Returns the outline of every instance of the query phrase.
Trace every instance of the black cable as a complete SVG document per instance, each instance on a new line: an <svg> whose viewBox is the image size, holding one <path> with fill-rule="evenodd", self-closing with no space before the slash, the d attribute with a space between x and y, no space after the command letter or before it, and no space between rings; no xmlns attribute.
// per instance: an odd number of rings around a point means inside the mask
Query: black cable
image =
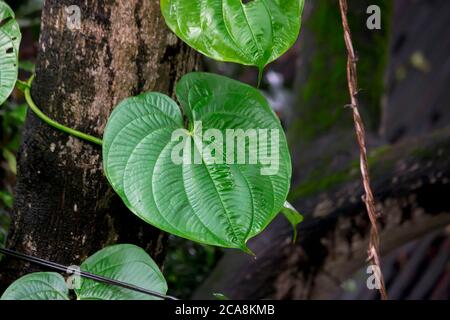
<svg viewBox="0 0 450 320"><path fill-rule="evenodd" d="M146 289L127 283L104 277L80 270L79 275L85 278L93 280L104 284L113 285L127 289L159 298L167 300L178 300L177 298ZM72 269L69 267L49 261L31 256L21 253L15 251L10 249L6 249L0 248L0 253L14 257L18 259L26 261L42 266L57 270L66 273Z"/></svg>

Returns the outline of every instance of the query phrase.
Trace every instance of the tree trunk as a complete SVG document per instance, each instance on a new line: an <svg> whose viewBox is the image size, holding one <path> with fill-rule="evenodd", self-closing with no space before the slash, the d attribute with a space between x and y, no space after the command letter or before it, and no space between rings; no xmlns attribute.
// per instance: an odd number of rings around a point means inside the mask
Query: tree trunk
<svg viewBox="0 0 450 320"><path fill-rule="evenodd" d="M101 137L109 115L118 102L127 97L151 90L173 95L175 82L184 74L194 69L197 64L197 56L168 30L161 15L158 1L132 0L127 1L79 0L46 0L43 9L39 53L35 79L32 90L33 97L38 106L50 117L63 124L89 134ZM15 193L15 205L8 247L27 254L69 265L78 264L88 256L105 246L115 243L134 243L146 249L160 265L163 261L165 237L163 233L145 223L128 211L110 187L103 174L101 148L58 131L42 122L30 111L27 116L23 137L23 141L18 157L18 178ZM35 271L34 267L12 259L6 259L2 262L0 278L0 290L24 273ZM81 12L80 29L72 29L68 26L66 7L77 5Z"/></svg>

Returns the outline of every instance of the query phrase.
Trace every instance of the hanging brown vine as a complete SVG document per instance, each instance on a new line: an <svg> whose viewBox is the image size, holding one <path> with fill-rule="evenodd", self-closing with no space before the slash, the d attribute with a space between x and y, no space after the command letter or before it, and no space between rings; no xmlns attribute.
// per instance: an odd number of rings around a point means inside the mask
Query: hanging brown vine
<svg viewBox="0 0 450 320"><path fill-rule="evenodd" d="M344 34L344 38L348 54L347 61L347 75L349 91L351 99L351 105L356 134L360 150L360 165L365 195L363 197L371 224L370 238L368 252L368 260L374 264L380 272L377 275L380 282L380 292L382 300L387 300L387 293L379 259L379 235L377 225L378 215L375 206L375 201L370 184L370 178L367 157L366 141L364 124L359 112L358 90L357 67L357 59L353 45L350 28L348 23L347 14L348 9L347 0L339 0Z"/></svg>

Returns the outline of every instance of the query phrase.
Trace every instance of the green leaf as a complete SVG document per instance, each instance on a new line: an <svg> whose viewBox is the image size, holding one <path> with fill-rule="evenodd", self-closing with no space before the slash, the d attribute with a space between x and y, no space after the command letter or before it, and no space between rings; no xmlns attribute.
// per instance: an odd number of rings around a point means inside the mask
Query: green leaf
<svg viewBox="0 0 450 320"><path fill-rule="evenodd" d="M15 176L17 173L17 162L15 154L14 154L9 150L6 148L4 149L3 150L3 156L7 162L10 170Z"/></svg>
<svg viewBox="0 0 450 320"><path fill-rule="evenodd" d="M221 301L231 300L228 297L221 293L213 293L213 295L216 299L217 300L223 300Z"/></svg>
<svg viewBox="0 0 450 320"><path fill-rule="evenodd" d="M26 275L20 278L7 288L0 300L69 300L68 293L68 289L64 279L62 276L56 273L43 272Z"/></svg>
<svg viewBox="0 0 450 320"><path fill-rule="evenodd" d="M0 190L0 202L4 204L7 208L12 209L13 205L14 199L13 195L8 191L6 190Z"/></svg>
<svg viewBox="0 0 450 320"><path fill-rule="evenodd" d="M24 60L19 62L19 69L20 69L27 72L34 73L35 71L35 64L32 62L28 60Z"/></svg>
<svg viewBox="0 0 450 320"><path fill-rule="evenodd" d="M163 294L167 293L167 285L165 280L157 265L145 251L137 246L126 244L121 244L108 247L101 250L86 260L81 266L81 270L137 286ZM80 289L76 289L75 292L80 300L151 300L158 299L151 296L116 286L100 283L82 277Z"/></svg>
<svg viewBox="0 0 450 320"><path fill-rule="evenodd" d="M264 229L278 213L285 202L290 183L291 171L290 157L284 133L278 119L261 93L254 88L225 77L204 73L190 73L182 78L176 88L177 96L187 117L187 129L184 128L184 121L179 108L173 100L161 94L149 92L125 100L118 105L109 119L105 130L103 148L104 171L112 186L132 212L149 223L167 232L201 243L249 251L245 243ZM261 142L257 147L249 143L250 139L245 139L245 154L258 155L258 163L236 163L226 164L226 154L229 147L219 148L220 143L205 138L203 142L206 147L216 148L217 163L212 163L214 152L205 152L199 140L213 128L223 137L224 144L227 129L254 130L259 133L270 129L269 133L276 133L280 143ZM196 163L174 163L172 153L183 147L189 152L200 155L200 150L204 151ZM272 172L267 172L267 165L262 165L259 156L268 150L270 155L278 155L278 167ZM174 132L180 133L176 140L171 138ZM272 146L276 152L270 153Z"/></svg>
<svg viewBox="0 0 450 320"><path fill-rule="evenodd" d="M0 105L4 103L11 93L13 89L18 76L18 57L21 35L19 27L15 19L14 13L10 7L4 2L0 0Z"/></svg>
<svg viewBox="0 0 450 320"><path fill-rule="evenodd" d="M167 284L158 267L148 254L142 249L133 245L121 244L104 248L90 257L80 266L81 270L111 279L113 279L163 294L167 293ZM16 281L6 290L1 299L6 300L68 300L68 287L63 277L56 273L34 273L25 276ZM153 300L158 299L148 295L112 285L103 284L86 278L80 278L80 287L75 292L79 300Z"/></svg>
<svg viewBox="0 0 450 320"><path fill-rule="evenodd" d="M161 0L161 9L167 24L172 31L185 42L196 50L209 57L217 60L257 66L261 70L269 63L275 60L289 49L296 42L300 29L304 0L252 0L245 4L240 0Z"/></svg>
<svg viewBox="0 0 450 320"><path fill-rule="evenodd" d="M297 225L301 223L303 221L303 217L290 203L286 201L283 208L282 207L281 212L292 226L293 228L293 242L296 242L297 238Z"/></svg>
<svg viewBox="0 0 450 320"><path fill-rule="evenodd" d="M18 105L11 106L11 110L4 110L3 115L4 120L8 126L8 127L16 125L23 125L25 121L26 115L27 110L28 108L27 104L22 104Z"/></svg>

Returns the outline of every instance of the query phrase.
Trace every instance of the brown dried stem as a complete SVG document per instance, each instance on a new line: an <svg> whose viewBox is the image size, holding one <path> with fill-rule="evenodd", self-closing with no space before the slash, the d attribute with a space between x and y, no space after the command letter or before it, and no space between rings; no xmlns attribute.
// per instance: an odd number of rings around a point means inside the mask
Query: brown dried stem
<svg viewBox="0 0 450 320"><path fill-rule="evenodd" d="M370 178L367 157L366 141L364 124L359 112L359 104L357 96L358 92L357 65L357 59L352 41L351 33L347 17L347 0L339 0L344 34L344 38L348 54L347 67L347 71L348 85L351 98L351 107L353 111L353 116L356 134L360 150L360 165L363 185L365 192L365 196L363 197L371 224L371 228L368 252L368 261L370 261L381 271L377 275L381 285L379 290L383 300L387 300L387 293L379 259L379 236L377 224L378 215L375 206L375 201L370 184Z"/></svg>

